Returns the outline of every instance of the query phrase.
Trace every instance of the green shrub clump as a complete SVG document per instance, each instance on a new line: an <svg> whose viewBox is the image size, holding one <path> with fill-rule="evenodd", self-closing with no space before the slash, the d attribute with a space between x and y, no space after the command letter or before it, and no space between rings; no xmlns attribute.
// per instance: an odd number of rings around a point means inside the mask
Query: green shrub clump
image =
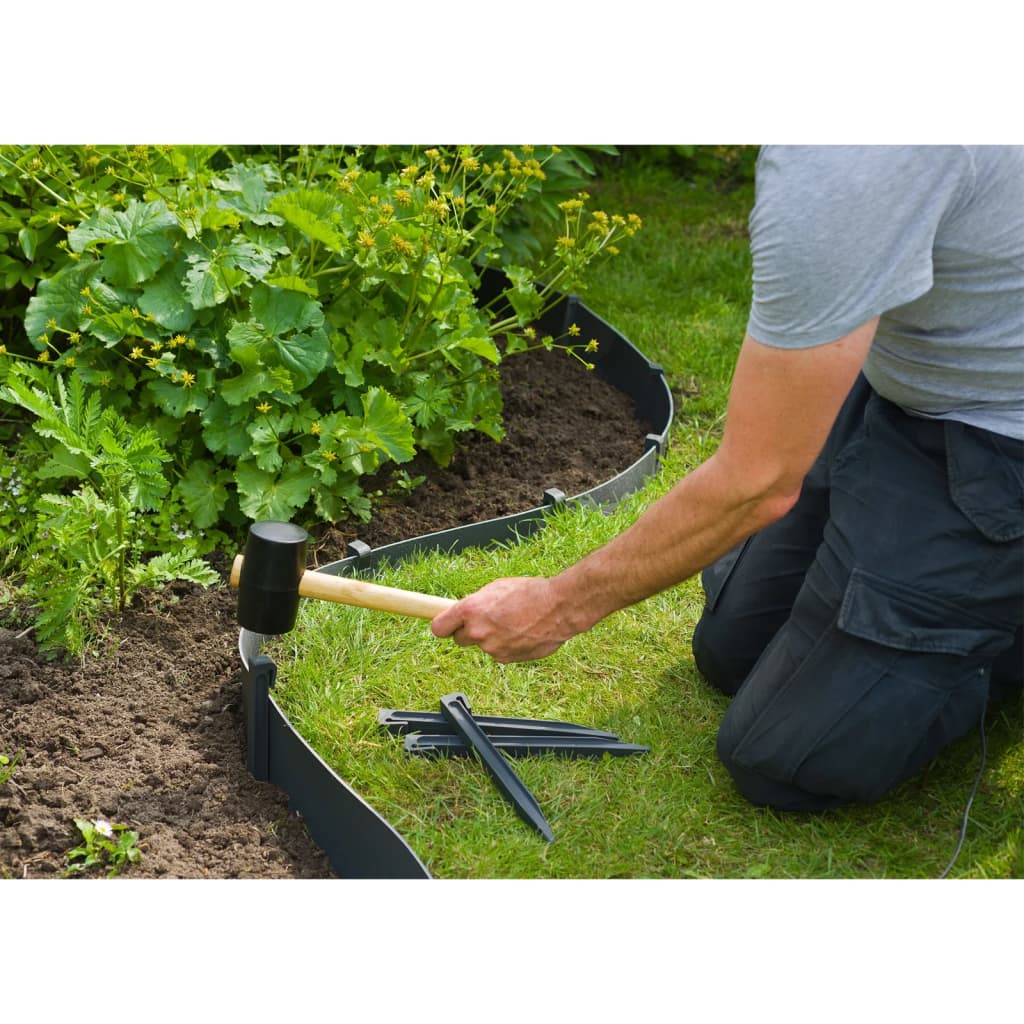
<svg viewBox="0 0 1024 1024"><path fill-rule="evenodd" d="M0 338L0 435L21 499L0 508L0 527L9 526L7 565L23 565L75 517L106 516L84 504L97 501L111 510L110 544L95 556L120 604L128 591L125 557L177 551L188 534L182 566L252 519L295 519L311 523L372 514L364 478L428 452L441 465L451 459L459 433L478 430L500 441L502 428L498 365L504 356L531 346L531 326L561 291L580 290L587 270L639 227L639 218L591 209L585 187L595 168L584 150L554 147L397 147L1 146L0 151ZM133 489L128 468L111 481L112 446L132 465L131 443L146 449L146 487ZM495 302L479 302L481 275L488 267L502 270L507 286ZM536 343L575 350L588 342L546 337ZM91 419L68 426L67 416L88 409Z"/></svg>

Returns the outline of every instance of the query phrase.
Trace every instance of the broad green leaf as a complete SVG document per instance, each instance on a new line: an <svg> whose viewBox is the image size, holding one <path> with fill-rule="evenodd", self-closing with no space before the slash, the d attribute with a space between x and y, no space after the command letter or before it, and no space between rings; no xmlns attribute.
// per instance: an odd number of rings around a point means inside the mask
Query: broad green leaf
<svg viewBox="0 0 1024 1024"><path fill-rule="evenodd" d="M168 330L176 332L187 332L195 322L195 312L187 300L181 285L181 279L185 268L167 264L153 280L145 286L138 300L138 306L141 311L152 316L158 324Z"/></svg>
<svg viewBox="0 0 1024 1024"><path fill-rule="evenodd" d="M325 369L330 357L330 344L322 326L324 319L320 305L298 293L258 284L253 290L250 305L254 320L246 322L236 322L227 334L232 359L250 373L265 369L272 372L280 365L288 374L291 387L299 391L304 390ZM239 393L240 381L232 393Z"/></svg>
<svg viewBox="0 0 1024 1024"><path fill-rule="evenodd" d="M214 466L210 461L200 459L191 463L188 469L177 485L177 491L197 527L203 529L215 526L228 499L227 489L218 481Z"/></svg>
<svg viewBox="0 0 1024 1024"><path fill-rule="evenodd" d="M245 239L244 236L236 236L231 243L221 250L223 262L227 265L244 271L257 280L265 276L273 266L274 258L273 253L269 250Z"/></svg>
<svg viewBox="0 0 1024 1024"><path fill-rule="evenodd" d="M37 231L33 228L25 227L18 231L18 240L25 257L30 261L34 259L35 253L39 238Z"/></svg>
<svg viewBox="0 0 1024 1024"><path fill-rule="evenodd" d="M271 193L268 188L268 184L276 180L276 172L269 164L245 165L235 164L223 178L217 179L213 182L213 186L225 194L222 203L241 213L251 222L258 225L282 225L283 218L268 210Z"/></svg>
<svg viewBox="0 0 1024 1024"><path fill-rule="evenodd" d="M232 457L237 457L247 452L250 441L246 428L249 415L247 408L231 408L221 396L215 396L204 411L201 417L203 425L202 437L210 451Z"/></svg>
<svg viewBox="0 0 1024 1024"><path fill-rule="evenodd" d="M214 231L227 227L236 228L240 225L242 219L238 211L220 206L214 206L202 211L200 223L201 230ZM189 237L195 237L195 231L190 231Z"/></svg>
<svg viewBox="0 0 1024 1024"><path fill-rule="evenodd" d="M288 520L308 502L317 483L315 472L297 459L285 465L281 473L277 474L263 470L251 462L239 462L236 471L236 480L239 497L239 506L244 515L253 520Z"/></svg>
<svg viewBox="0 0 1024 1024"><path fill-rule="evenodd" d="M180 419L189 413L205 410L209 402L208 396L194 386L187 387L164 376L150 381L147 385L147 390L152 394L157 405L170 416Z"/></svg>
<svg viewBox="0 0 1024 1024"><path fill-rule="evenodd" d="M100 262L82 260L68 265L51 278L40 281L36 293L29 299L25 319L25 331L30 340L34 341L47 330L48 321L54 320L61 329L69 331L79 329L81 310L88 300L81 293L83 288L92 286L100 269Z"/></svg>
<svg viewBox="0 0 1024 1024"><path fill-rule="evenodd" d="M357 479L348 477L329 486L318 486L313 495L317 514L326 522L332 522L348 514L364 522L370 521L371 505Z"/></svg>
<svg viewBox="0 0 1024 1024"><path fill-rule="evenodd" d="M131 309L126 306L119 309L102 313L96 316L82 316L81 325L109 348L119 344L126 336L145 337L144 325L132 314Z"/></svg>
<svg viewBox="0 0 1024 1024"><path fill-rule="evenodd" d="M255 458L259 469L275 471L281 468L283 461L280 437L289 431L291 424L291 414L282 415L269 415L247 426L247 431L251 439L250 452Z"/></svg>
<svg viewBox="0 0 1024 1024"><path fill-rule="evenodd" d="M271 200L269 208L311 239L322 244L331 252L342 253L346 248L346 240L331 222L336 202L332 195L324 191L311 189L299 189L294 191L277 195Z"/></svg>
<svg viewBox="0 0 1024 1024"><path fill-rule="evenodd" d="M237 406L247 401L258 397L275 389L275 379L270 372L263 370L246 370L239 375L223 382L221 388L221 397L230 405Z"/></svg>
<svg viewBox="0 0 1024 1024"><path fill-rule="evenodd" d="M324 330L316 330L308 334L297 334L287 338L278 338L274 340L274 346L281 362L289 370L296 389L303 390L310 385L325 368L329 359L330 349L328 340Z"/></svg>
<svg viewBox="0 0 1024 1024"><path fill-rule="evenodd" d="M177 227L177 219L170 213L162 200L144 203L132 199L124 212L103 208L67 236L72 251L81 252L90 247L98 248L102 257L105 278L118 287L136 285L152 277L173 251L174 243L169 230Z"/></svg>
<svg viewBox="0 0 1024 1024"><path fill-rule="evenodd" d="M220 261L215 253L213 258L191 255L188 258L191 265L185 276L184 284L187 297L195 309L212 308L226 301L247 278L246 273L236 267L227 265Z"/></svg>
<svg viewBox="0 0 1024 1024"><path fill-rule="evenodd" d="M471 336L459 339L456 343L455 347L469 351L495 364L500 362L501 356L493 341L488 337Z"/></svg>
<svg viewBox="0 0 1024 1024"><path fill-rule="evenodd" d="M363 395L364 426L367 437L372 439L373 443L387 454L393 461L401 463L410 460L415 454L415 444L412 425L400 402L382 388L375 387L370 389Z"/></svg>
<svg viewBox="0 0 1024 1024"><path fill-rule="evenodd" d="M434 460L442 467L448 467L455 450L456 433L449 428L443 419L437 419L429 426L420 432L419 439L420 446L431 455Z"/></svg>
<svg viewBox="0 0 1024 1024"><path fill-rule="evenodd" d="M232 359L245 370L257 371L262 365L268 345L268 339L260 324L249 321L235 322L226 334Z"/></svg>
<svg viewBox="0 0 1024 1024"><path fill-rule="evenodd" d="M261 284L253 288L250 303L250 307L253 317L262 324L270 335L282 336L291 331L302 331L323 326L324 316L319 303L294 292Z"/></svg>
<svg viewBox="0 0 1024 1024"><path fill-rule="evenodd" d="M267 285L302 293L315 298L320 294L316 280L310 280L294 275L279 275L264 279Z"/></svg>

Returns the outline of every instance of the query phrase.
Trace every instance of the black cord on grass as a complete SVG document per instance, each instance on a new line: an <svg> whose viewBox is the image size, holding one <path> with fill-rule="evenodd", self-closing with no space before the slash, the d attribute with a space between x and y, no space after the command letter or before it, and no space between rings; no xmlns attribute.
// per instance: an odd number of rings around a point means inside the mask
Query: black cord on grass
<svg viewBox="0 0 1024 1024"><path fill-rule="evenodd" d="M946 867L938 877L942 879L946 878L953 867L959 855L964 842L969 818L969 813L980 783L985 766L986 758L985 711L983 711L980 721L981 751L981 758L973 786L964 811L962 823L958 841L951 859Z"/></svg>

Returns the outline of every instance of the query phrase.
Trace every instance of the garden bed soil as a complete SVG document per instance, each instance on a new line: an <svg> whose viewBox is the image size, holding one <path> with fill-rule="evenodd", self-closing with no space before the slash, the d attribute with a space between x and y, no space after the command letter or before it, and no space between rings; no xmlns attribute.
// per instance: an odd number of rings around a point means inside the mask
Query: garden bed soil
<svg viewBox="0 0 1024 1024"><path fill-rule="evenodd" d="M0 754L19 757L14 772L0 790L0 878L41 879L63 877L66 852L81 841L73 818L104 819L138 831L141 860L122 871L121 878L332 878L332 869L279 788L254 780L246 769L234 592L225 583L206 589L185 583L141 595L120 619L107 623L101 650L72 661L50 661L39 654L29 629L0 628ZM616 475L640 457L650 425L637 420L631 400L563 353L540 351L516 356L501 366L507 437L500 445L482 436L467 437L447 470L421 458L405 469L429 479L409 496L384 500L370 524L339 523L319 533L311 550L311 565L321 565L346 556L345 545L355 537L373 546L537 507L549 486L575 495ZM223 552L211 559L224 574L235 552Z"/></svg>

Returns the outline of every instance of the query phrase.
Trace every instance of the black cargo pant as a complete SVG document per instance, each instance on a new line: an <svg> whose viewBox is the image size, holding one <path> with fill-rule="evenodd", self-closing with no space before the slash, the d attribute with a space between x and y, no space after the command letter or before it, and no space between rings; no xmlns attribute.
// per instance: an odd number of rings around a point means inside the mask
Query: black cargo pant
<svg viewBox="0 0 1024 1024"><path fill-rule="evenodd" d="M715 686L734 697L719 728L718 753L742 793L754 803L784 809L817 810L852 801L873 801L924 767L942 747L976 726L989 699L1017 693L1024 680L1024 443L959 423L912 417L877 395L861 376L853 388L794 508L781 520L748 539L703 573L706 607L693 637L697 668Z"/></svg>

